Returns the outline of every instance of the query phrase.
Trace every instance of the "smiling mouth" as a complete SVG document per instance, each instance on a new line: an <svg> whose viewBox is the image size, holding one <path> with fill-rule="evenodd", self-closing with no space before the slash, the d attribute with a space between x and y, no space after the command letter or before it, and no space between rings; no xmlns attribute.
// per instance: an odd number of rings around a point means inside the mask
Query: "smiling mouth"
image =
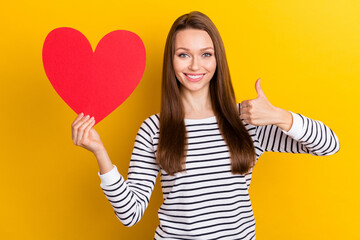
<svg viewBox="0 0 360 240"><path fill-rule="evenodd" d="M198 80L202 78L205 74L190 74L184 73L184 75L188 78L189 78L193 80Z"/></svg>

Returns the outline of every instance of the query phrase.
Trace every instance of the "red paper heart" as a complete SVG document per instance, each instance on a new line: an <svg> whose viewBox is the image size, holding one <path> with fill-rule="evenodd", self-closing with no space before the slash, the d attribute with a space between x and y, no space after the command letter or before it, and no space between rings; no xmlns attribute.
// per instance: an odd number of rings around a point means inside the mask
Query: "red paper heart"
<svg viewBox="0 0 360 240"><path fill-rule="evenodd" d="M124 30L117 30L109 33L102 38L98 44L94 52L93 51L90 43L82 33L72 28L63 27L52 30L47 36L44 43L42 55L45 72L52 85L60 97L78 114L82 112L86 115L94 116L97 124L125 101L131 94L141 80L145 68L146 58L145 48L141 38L134 33Z"/></svg>

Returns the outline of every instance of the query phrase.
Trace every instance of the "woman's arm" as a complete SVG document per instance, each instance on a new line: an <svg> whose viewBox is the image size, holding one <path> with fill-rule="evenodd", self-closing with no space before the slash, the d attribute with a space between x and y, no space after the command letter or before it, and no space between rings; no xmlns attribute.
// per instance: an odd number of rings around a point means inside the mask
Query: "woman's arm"
<svg viewBox="0 0 360 240"><path fill-rule="evenodd" d="M313 155L322 156L333 154L340 150L339 140L333 131L320 121L315 121L300 114L296 114L273 106L266 97L260 86L260 79L257 79L255 86L257 93L257 98L243 101L239 105L240 118L247 124L255 126L255 144L259 145L261 151L291 152L294 153L309 153Z"/></svg>
<svg viewBox="0 0 360 240"><path fill-rule="evenodd" d="M259 142L260 148L264 151L280 152L299 153L309 153L316 156L324 156L333 154L339 151L340 147L339 141L337 136L330 128L320 121L314 120L306 117L300 114L297 114L290 112L293 118L292 125L288 132L275 125L256 126L256 138Z"/></svg>
<svg viewBox="0 0 360 240"><path fill-rule="evenodd" d="M113 169L113 165L111 161L105 148L103 146L103 148L95 152L94 153L95 157L96 157L99 168L99 170L100 174L104 174L112 170Z"/></svg>
<svg viewBox="0 0 360 240"><path fill-rule="evenodd" d="M111 170L103 174L102 173L101 169L98 174L101 180L101 188L112 206L117 217L125 226L131 226L137 223L143 215L148 205L150 197L152 193L159 170L159 168L155 161L155 155L152 142L152 138L158 128L153 124L157 120L155 116L151 116L143 122L136 136L135 142L130 162L127 180L125 180L118 171L115 165L113 165ZM101 158L105 159L105 164L108 157L104 152Z"/></svg>

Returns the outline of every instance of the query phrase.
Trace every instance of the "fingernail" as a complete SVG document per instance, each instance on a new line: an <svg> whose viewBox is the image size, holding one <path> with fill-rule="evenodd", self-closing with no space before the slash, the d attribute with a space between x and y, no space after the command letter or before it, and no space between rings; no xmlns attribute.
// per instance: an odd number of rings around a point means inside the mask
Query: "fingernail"
<svg viewBox="0 0 360 240"><path fill-rule="evenodd" d="M90 120L94 120L94 116L90 118L92 119Z"/></svg>
<svg viewBox="0 0 360 240"><path fill-rule="evenodd" d="M89 115L86 115L85 117L86 119L89 118Z"/></svg>

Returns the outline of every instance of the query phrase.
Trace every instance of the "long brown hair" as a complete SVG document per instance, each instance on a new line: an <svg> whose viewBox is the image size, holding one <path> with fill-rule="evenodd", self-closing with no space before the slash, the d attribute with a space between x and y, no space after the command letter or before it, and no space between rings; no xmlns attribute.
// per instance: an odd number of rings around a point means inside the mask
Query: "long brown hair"
<svg viewBox="0 0 360 240"><path fill-rule="evenodd" d="M219 129L229 149L231 160L231 165L232 173L246 174L253 167L255 160L255 149L251 138L248 132L242 123L236 105L235 96L231 80L223 43L220 34L210 18L200 12L194 11L180 16L173 24L168 34L164 52L162 80L161 108L160 115L160 133L157 151L157 162L168 174L173 175L177 172L185 171L184 167L186 156L185 146L187 145L186 134L186 130L184 120L184 111L180 95L180 83L176 78L173 66L174 48L176 33L181 30L188 29L198 29L206 31L212 39L214 46L216 62L216 70L213 77L210 82L210 94L213 110L218 122Z"/></svg>

